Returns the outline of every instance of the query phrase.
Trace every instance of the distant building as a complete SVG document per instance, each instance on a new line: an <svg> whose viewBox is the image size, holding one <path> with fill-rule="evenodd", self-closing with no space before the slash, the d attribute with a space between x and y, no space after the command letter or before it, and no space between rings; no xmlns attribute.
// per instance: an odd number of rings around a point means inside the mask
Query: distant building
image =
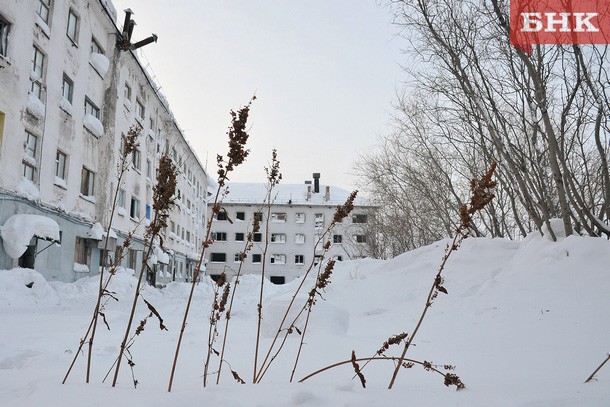
<svg viewBox="0 0 610 407"><path fill-rule="evenodd" d="M99 272L104 238L100 232L108 226L116 183L116 174L122 135L134 125L142 126L139 149L132 156L132 167L120 189L118 204L109 241L111 256L130 230L135 230L134 243L121 265L138 270L142 257L144 227L153 215L152 194L159 158L164 151L170 153L181 173L178 184L180 200L171 217L170 224L164 236L165 252L158 252L156 281L162 283L173 279L186 280L191 276L203 235L206 211L205 198L209 182L206 172L178 126L166 100L135 55L117 25L116 11L109 0L33 0L29 1L3 1L0 10L0 225L4 225L14 214L42 215L58 222L61 245L41 239L52 235L34 232L24 253L13 259L0 243L0 270L18 266L36 268L48 278L69 281Z"/></svg>
<svg viewBox="0 0 610 407"><path fill-rule="evenodd" d="M213 222L212 235L214 242L206 251L206 274L214 278L224 272L230 277L234 276L240 265L240 253L244 250L247 237L252 228L255 216L261 219L259 232L253 236L254 244L242 266L242 274L261 273L265 243L268 237L269 241L265 263L265 274L273 283L282 284L303 275L310 265L319 263L323 244L329 240L331 245L325 259L333 258L339 261L367 257L366 235L364 229L374 208L361 198L357 198L353 212L342 223L337 225L326 239L318 243L321 235L332 220L338 205L345 203L351 191L319 184L319 174L314 174L314 184L278 184L273 191L269 219L266 219L268 209L264 204L267 188L265 184L228 183L229 194L224 198L221 211Z"/></svg>

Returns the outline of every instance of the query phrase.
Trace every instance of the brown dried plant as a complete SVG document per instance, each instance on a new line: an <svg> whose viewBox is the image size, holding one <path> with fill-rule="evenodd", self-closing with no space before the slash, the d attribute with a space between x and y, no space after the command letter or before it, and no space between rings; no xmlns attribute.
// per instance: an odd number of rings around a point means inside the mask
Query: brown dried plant
<svg viewBox="0 0 610 407"><path fill-rule="evenodd" d="M282 180L282 175L280 171L280 162L277 158L277 152L274 148L272 151L272 159L270 167L265 167L267 183L267 188L266 195L264 199L265 215L265 242L262 254L262 261L259 298L257 306L257 330L255 344L253 374L253 383L256 382L261 330L262 323L263 297L265 281L266 263L270 239L269 234L269 224L271 212L271 206L273 202L273 192L276 187ZM255 219L256 222L260 222L260 219Z"/></svg>
<svg viewBox="0 0 610 407"><path fill-rule="evenodd" d="M437 297L439 292L447 294L446 288L442 285L444 281L442 275L446 264L451 254L458 249L461 243L468 235L468 231L473 225L473 215L481 210L493 200L494 196L493 190L497 184L492 179L497 163L493 162L488 170L479 180L473 179L471 182L471 197L469 203L463 205L460 209L460 217L461 221L455 233L452 243L446 247L445 253L427 297L426 302L415 328L403 347L403 351L395 368L390 382L388 388L391 389L402 366L402 363L413 340L422 324L428 310ZM447 381L452 384L455 382L458 390L464 387L463 383L457 377Z"/></svg>
<svg viewBox="0 0 610 407"><path fill-rule="evenodd" d="M243 163L249 154L249 150L245 148L249 135L246 129L247 123L252 102L257 99L254 95L249 103L236 112L230 111L232 122L227 133L229 140L229 149L226 162L222 155L217 155L217 172L218 176L217 180L218 186L212 204L212 213L206 224L206 233L202 243L200 256L193 273L193 277L190 290L185 309L180 331L172 364L168 386L168 392L171 392L176 368L182 342L183 335L186 328L188 317L196 284L199 279L199 273L205 257L206 249L214 242L211 238L211 234L214 217L220 213L222 198L229 192L225 187L229 174L237 166Z"/></svg>
<svg viewBox="0 0 610 407"><path fill-rule="evenodd" d="M116 386L123 357L129 349L129 335L137 306L138 300L141 296L142 283L145 272L153 272L150 268L149 262L156 240L159 239L162 247L162 240L159 234L162 229L167 226L167 221L172 207L175 203L175 196L177 181L178 170L172 160L168 155L163 155L160 159L157 174L157 182L153 189L153 201L154 215L144 234L145 240L145 248L139 275L135 290L130 314L116 362L116 366L114 374L112 386ZM149 302L143 299L149 309L159 320L161 330L167 330L160 315ZM127 359L131 368L135 365L131 359ZM134 385L138 383L134 379Z"/></svg>
<svg viewBox="0 0 610 407"><path fill-rule="evenodd" d="M219 384L222 369L222 365L224 361L225 352L229 329L229 323L231 318L231 314L236 293L240 280L241 274L245 259L246 259L253 246L254 240L254 234L260 230L260 224L259 219L254 218L253 222L252 231L248 233L245 245L243 249L240 253L240 263L235 278L233 290L231 292L231 296L228 309L225 315L225 325L223 333L223 337L219 359L219 364L217 372L216 384ZM235 371L232 371L233 377L237 380ZM239 378L238 382L245 383Z"/></svg>
<svg viewBox="0 0 610 407"><path fill-rule="evenodd" d="M100 273L98 294L91 321L84 336L80 341L79 346L67 371L62 382L64 385L67 380L84 344L88 342L88 347L86 373L86 383L89 383L90 379L93 346L99 318L101 316L107 328L110 329L103 310L106 303L102 304L103 298L112 298L117 300L107 289L124 255L125 251L129 246L131 242L132 232L129 233L127 238L123 241L122 249L117 256L118 261L115 265L109 255L108 246L109 238L118 202L119 195L124 176L129 170L131 162L131 154L136 150L139 145L138 139L142 129L140 125L134 125L129 130L127 134L121 134L122 141L119 153L119 161L117 165L117 176L111 209L108 222L105 232L106 238L104 242L104 247L102 251L102 267ZM110 272L104 281L105 271Z"/></svg>
<svg viewBox="0 0 610 407"><path fill-rule="evenodd" d="M302 335L303 333L296 327L296 323L303 313L307 311L309 302L309 297L300 310L290 323L286 323L290 312L309 275L316 267L316 257L312 255L312 260L305 272L300 283L293 294L266 354L264 359L254 379L255 384L260 382L271 364L276 358L283 348L289 334L295 331ZM345 202L346 203L337 206L333 219L320 236L314 246L314 252L316 247L322 247L322 254L318 259L317 268L319 276L323 274L321 270L324 258L331 245L330 241L326 240L336 225L343 221L351 212L354 208L354 202L358 192L357 190L352 192ZM297 356L291 377L292 379L300 353L302 342ZM277 341L282 333L284 333L283 339L276 348ZM321 283L318 277L315 284L328 284L328 279ZM332 269L332 265L327 276L329 279ZM316 290L315 293L320 292Z"/></svg>
<svg viewBox="0 0 610 407"><path fill-rule="evenodd" d="M451 372L456 368L451 365L434 365L428 361L420 361L406 358L407 351L411 345L414 337L418 331L429 308L439 292L447 294L447 290L442 286L443 282L442 273L446 263L451 253L457 250L460 244L468 235L468 231L473 225L473 215L482 209L494 199L493 188L497 185L492 179L496 166L494 161L489 169L482 178L471 182L471 198L469 203L460 208L460 214L461 222L457 229L452 243L448 245L428 295L426 303L415 328L410 336L405 332L389 337L377 352L375 357L356 359L352 352L352 358L329 365L306 376L298 382L302 382L316 375L339 366L351 363L355 367L356 375L362 380L362 371L367 364L372 361L389 360L396 362L393 376L388 388L392 388L400 368L410 368L417 364L422 366L426 370L442 375L446 386L456 386L457 390L465 388L464 384L456 374ZM391 346L405 342L401 357L392 357L382 356ZM365 361L365 365L356 369L354 362ZM444 372L439 369L444 369Z"/></svg>

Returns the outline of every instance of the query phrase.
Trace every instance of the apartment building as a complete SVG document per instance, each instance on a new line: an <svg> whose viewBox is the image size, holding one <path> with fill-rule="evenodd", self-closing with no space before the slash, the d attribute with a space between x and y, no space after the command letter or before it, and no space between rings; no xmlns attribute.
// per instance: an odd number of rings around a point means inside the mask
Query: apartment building
<svg viewBox="0 0 610 407"><path fill-rule="evenodd" d="M166 152L170 154L180 171L178 186L179 200L171 215L170 225L163 236L164 246L156 249L156 274L149 276L152 282L162 283L172 280L187 280L191 275L203 235L206 213L205 198L210 181L202 165L177 124L166 100L137 57L131 39L134 25L128 12L124 21L129 26L124 30L119 27L118 16L110 0L6 0L0 7L0 225L24 224L33 226L38 215L52 220L58 229L57 235L32 228L25 251L8 249L16 233L8 234L8 226L0 232L0 269L23 267L36 268L49 279L71 281L100 272L103 245L108 241L109 254L117 260L115 253L129 232L133 232L133 243L120 265L137 270L142 261L144 229L153 216L152 195L159 158ZM139 147L131 156L130 169L117 189L117 174L122 138L134 125L140 128ZM118 205L113 218L111 234L105 236L116 192Z"/></svg>
<svg viewBox="0 0 610 407"><path fill-rule="evenodd" d="M331 245L324 259L334 258L339 261L367 257L367 252L365 227L375 208L364 199L357 197L352 214L332 230L325 238L321 238L334 216L337 206L344 203L351 192L337 187L320 184L320 173L314 173L313 183L299 184L279 184L272 192L272 203L269 208L264 204L268 186L260 184L228 183L229 194L224 198L221 211L214 220L212 238L214 242L206 252L206 274L215 278L224 271L231 278L241 266L241 274L261 273L264 260L266 276L274 283L282 284L303 275L312 264L317 264L322 260L324 242L330 241ZM253 247L242 264L240 260L240 253L244 251L248 235L251 231L255 217L260 220L260 230L253 235ZM268 252L265 258L265 245Z"/></svg>

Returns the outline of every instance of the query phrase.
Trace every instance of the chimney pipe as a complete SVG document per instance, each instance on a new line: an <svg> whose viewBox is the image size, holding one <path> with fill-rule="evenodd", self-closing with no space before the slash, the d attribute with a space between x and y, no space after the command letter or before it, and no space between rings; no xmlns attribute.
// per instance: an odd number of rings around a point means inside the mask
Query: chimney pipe
<svg viewBox="0 0 610 407"><path fill-rule="evenodd" d="M314 185L314 193L319 193L320 191L320 173L313 173Z"/></svg>
<svg viewBox="0 0 610 407"><path fill-rule="evenodd" d="M330 186L326 186L325 189L325 194L324 199L327 203L330 199Z"/></svg>

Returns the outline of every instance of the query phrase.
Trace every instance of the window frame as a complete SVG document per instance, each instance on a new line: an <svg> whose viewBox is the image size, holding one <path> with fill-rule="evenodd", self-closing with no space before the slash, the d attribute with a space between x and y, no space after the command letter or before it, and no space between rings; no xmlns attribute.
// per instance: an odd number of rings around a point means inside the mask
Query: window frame
<svg viewBox="0 0 610 407"><path fill-rule="evenodd" d="M51 0L39 0L39 6L37 10L37 14L41 19L44 23L48 25L51 12Z"/></svg>
<svg viewBox="0 0 610 407"><path fill-rule="evenodd" d="M287 237L288 236L284 233L271 233L270 238L270 242L273 243L286 243Z"/></svg>
<svg viewBox="0 0 610 407"><path fill-rule="evenodd" d="M295 265L304 265L304 255L300 254L296 254L294 260Z"/></svg>
<svg viewBox="0 0 610 407"><path fill-rule="evenodd" d="M210 262L213 263L226 263L226 259L227 259L226 253L222 252L213 252L211 253L210 254ZM216 256L216 260L215 258Z"/></svg>
<svg viewBox="0 0 610 407"><path fill-rule="evenodd" d="M142 170L141 169L141 151L137 148L133 150L132 155L132 164L134 168L138 171Z"/></svg>
<svg viewBox="0 0 610 407"><path fill-rule="evenodd" d="M72 104L73 102L74 82L64 71L63 75L62 86L62 97ZM68 91L66 96L66 84Z"/></svg>
<svg viewBox="0 0 610 407"><path fill-rule="evenodd" d="M0 13L0 57L8 57L8 44L9 44L8 40L12 24Z"/></svg>
<svg viewBox="0 0 610 407"><path fill-rule="evenodd" d="M132 195L131 197L130 204L130 218L140 220L140 199ZM135 215L137 216L134 216L134 212L136 212Z"/></svg>
<svg viewBox="0 0 610 407"><path fill-rule="evenodd" d="M99 120L101 120L101 112L100 108L96 105L87 97L85 97L84 105L85 113L85 114L89 114Z"/></svg>
<svg viewBox="0 0 610 407"><path fill-rule="evenodd" d="M134 112L136 117L140 121L144 120L145 114L145 107L144 105L139 98L136 97L135 104Z"/></svg>
<svg viewBox="0 0 610 407"><path fill-rule="evenodd" d="M80 22L80 18L74 9L75 8L70 7L68 15L67 23L66 32L67 37L76 45L78 42L78 38ZM71 24L73 21L73 25Z"/></svg>
<svg viewBox="0 0 610 407"><path fill-rule="evenodd" d="M34 94L38 99L42 100L42 94L44 71L45 62L46 56L42 50L38 46L34 44L33 47L31 61L31 70L37 77L34 78L30 77L30 93Z"/></svg>
<svg viewBox="0 0 610 407"><path fill-rule="evenodd" d="M83 165L81 173L81 181L80 194L83 196L95 196L95 172L94 172Z"/></svg>
<svg viewBox="0 0 610 407"><path fill-rule="evenodd" d="M58 149L57 151L56 149L56 162L55 177L56 177L65 181L66 179L67 159L67 154L62 151Z"/></svg>

